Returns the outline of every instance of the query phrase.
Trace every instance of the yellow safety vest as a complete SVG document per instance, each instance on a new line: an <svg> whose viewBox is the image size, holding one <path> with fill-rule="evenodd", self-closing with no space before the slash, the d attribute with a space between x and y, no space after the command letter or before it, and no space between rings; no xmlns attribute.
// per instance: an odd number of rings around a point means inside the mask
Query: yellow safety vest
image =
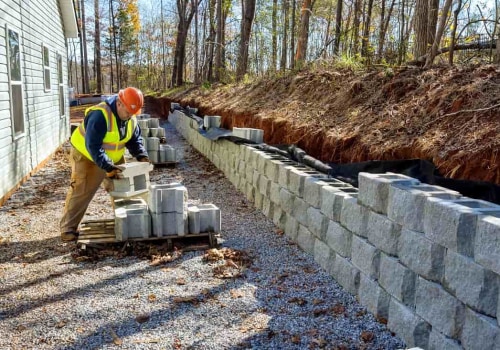
<svg viewBox="0 0 500 350"><path fill-rule="evenodd" d="M105 102L102 102L85 110L85 119L91 111L100 110L105 118L107 125L107 132L103 140L102 147L109 158L115 163L122 159L125 151L125 145L131 138L137 124L136 116L132 117L127 124L126 136L121 141L119 130L116 122L116 118L111 109ZM80 125L75 129L71 137L70 142L75 148L89 159L93 161L93 160L85 145L85 126L83 120Z"/></svg>

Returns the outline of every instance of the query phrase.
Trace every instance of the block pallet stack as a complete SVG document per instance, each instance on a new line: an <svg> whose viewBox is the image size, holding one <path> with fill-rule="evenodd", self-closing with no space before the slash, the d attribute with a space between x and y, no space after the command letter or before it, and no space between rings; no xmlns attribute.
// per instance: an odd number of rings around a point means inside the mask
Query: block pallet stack
<svg viewBox="0 0 500 350"><path fill-rule="evenodd" d="M160 165L161 164L171 164L177 162L177 153L175 148L166 144L165 131L159 124L159 119L155 118L151 118L149 114L142 114L137 117L142 136L151 161L154 164Z"/></svg>

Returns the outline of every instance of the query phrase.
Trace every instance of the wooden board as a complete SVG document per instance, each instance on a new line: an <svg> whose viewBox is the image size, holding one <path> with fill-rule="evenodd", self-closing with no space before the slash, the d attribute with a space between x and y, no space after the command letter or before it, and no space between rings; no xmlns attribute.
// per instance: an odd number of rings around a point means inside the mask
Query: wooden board
<svg viewBox="0 0 500 350"><path fill-rule="evenodd" d="M102 244L111 243L159 241L166 241L169 249L176 247L185 251L207 249L217 246L218 242L215 233L211 232L195 234L187 234L183 236L174 235L168 236L141 238L129 238L125 241L120 241L116 239L114 228L114 219L107 219L103 220L91 220L82 222L80 232L77 243L83 250L87 246L99 246Z"/></svg>

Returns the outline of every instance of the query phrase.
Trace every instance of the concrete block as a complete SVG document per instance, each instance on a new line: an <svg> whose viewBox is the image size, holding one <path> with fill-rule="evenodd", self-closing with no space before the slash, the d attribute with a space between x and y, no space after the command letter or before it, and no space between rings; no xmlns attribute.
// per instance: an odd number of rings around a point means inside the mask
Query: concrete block
<svg viewBox="0 0 500 350"><path fill-rule="evenodd" d="M387 214L389 219L412 230L420 232L424 232L423 222L425 205L427 198L432 197L444 199L457 199L461 197L460 193L446 189L442 187L423 184L417 185L410 185L392 184L389 189L388 213Z"/></svg>
<svg viewBox="0 0 500 350"><path fill-rule="evenodd" d="M413 178L404 175L392 173L380 174L374 174L362 172L358 175L359 187L359 197L360 203L370 208L376 212L383 214L387 214L387 210L389 193L389 189L392 184L418 185L420 182Z"/></svg>
<svg viewBox="0 0 500 350"><path fill-rule="evenodd" d="M480 312L493 317L496 316L500 277L492 271L486 269L469 258L449 250L448 250L445 257L445 272L443 285L461 301L467 305Z"/></svg>
<svg viewBox="0 0 500 350"><path fill-rule="evenodd" d="M221 122L221 117L219 116L204 116L203 121L203 125L206 130L208 130L212 128L220 128Z"/></svg>
<svg viewBox="0 0 500 350"><path fill-rule="evenodd" d="M221 213L219 208L213 204L202 204L197 206L200 212L200 232L210 232L221 233Z"/></svg>
<svg viewBox="0 0 500 350"><path fill-rule="evenodd" d="M150 183L149 180L149 172L153 170L153 165L145 162L129 162L121 165L123 179L113 179L113 186L117 186L113 190L109 192L112 197L117 198L122 198L133 197L148 191Z"/></svg>
<svg viewBox="0 0 500 350"><path fill-rule="evenodd" d="M291 215L287 213L286 213L285 234L285 235L291 239L291 240L296 241L298 233L299 225L298 221Z"/></svg>
<svg viewBox="0 0 500 350"><path fill-rule="evenodd" d="M405 305L413 309L415 305L415 295L417 275L411 270L401 264L398 259L390 257L385 254L381 254L379 276L379 282L382 288L383 288L392 296Z"/></svg>
<svg viewBox="0 0 500 350"><path fill-rule="evenodd" d="M255 189L251 183L249 182L247 182L245 192L247 200L253 203L255 200Z"/></svg>
<svg viewBox="0 0 500 350"><path fill-rule="evenodd" d="M297 219L300 224L307 226L308 223L307 212L310 207L310 205L302 199L296 196L295 195L292 213L295 218Z"/></svg>
<svg viewBox="0 0 500 350"><path fill-rule="evenodd" d="M146 140L146 149L149 151L157 151L159 150L160 142L159 138L157 137L147 137Z"/></svg>
<svg viewBox="0 0 500 350"><path fill-rule="evenodd" d="M330 220L328 226L326 234L326 242L328 246L332 248L335 252L343 257L347 258L351 256L351 250L352 238L353 234L349 231L336 222Z"/></svg>
<svg viewBox="0 0 500 350"><path fill-rule="evenodd" d="M396 333L399 337L405 341L407 347L412 347L417 346L427 350L428 347L429 337L431 329L430 325L409 308L393 298L390 302L388 328L392 331Z"/></svg>
<svg viewBox="0 0 500 350"><path fill-rule="evenodd" d="M359 298L360 303L367 308L367 310L373 314L377 318L383 318L387 320L389 316L389 312L390 296L387 292L382 289L376 281L361 273L360 278L360 283L358 292Z"/></svg>
<svg viewBox="0 0 500 350"><path fill-rule="evenodd" d="M283 164L282 161L271 159L266 162L265 171L265 176L275 183L278 183L280 166Z"/></svg>
<svg viewBox="0 0 500 350"><path fill-rule="evenodd" d="M321 206L321 191L322 187L330 185L330 183L337 184L341 183L339 180L323 178L313 177L306 177L304 185L304 200L314 207L319 209Z"/></svg>
<svg viewBox="0 0 500 350"><path fill-rule="evenodd" d="M362 237L367 237L367 230L368 210L366 207L359 204L357 198L344 198L342 203L342 207L340 217L340 223L350 231Z"/></svg>
<svg viewBox="0 0 500 350"><path fill-rule="evenodd" d="M368 217L367 232L368 240L379 249L385 253L393 256L397 255L398 243L401 230L401 226L393 222L383 215L370 211L369 212Z"/></svg>
<svg viewBox="0 0 500 350"><path fill-rule="evenodd" d="M331 259L332 254L334 256L335 254L325 243L318 239L314 239L314 259L321 267L327 271L329 271L333 266L332 264L334 260Z"/></svg>
<svg viewBox="0 0 500 350"><path fill-rule="evenodd" d="M150 194L148 202L151 212L155 213L166 212L173 212L182 213L187 211L188 192L186 187L179 183L162 184L155 184L151 185Z"/></svg>
<svg viewBox="0 0 500 350"><path fill-rule="evenodd" d="M445 248L437 244L426 238L423 234L403 228L401 232L398 248L398 255L402 263L418 274L429 280L438 281L442 280L444 273L444 260Z"/></svg>
<svg viewBox="0 0 500 350"><path fill-rule="evenodd" d="M273 215L272 220L273 218L273 223L278 227L283 230L285 230L286 226L286 219L287 215L280 207L275 204L274 203L273 210Z"/></svg>
<svg viewBox="0 0 500 350"><path fill-rule="evenodd" d="M260 175L259 180L258 188L261 194L269 198L271 186L271 182L266 176L262 175Z"/></svg>
<svg viewBox="0 0 500 350"><path fill-rule="evenodd" d="M159 119L157 118L151 118L149 119L148 120L148 127L151 128L159 128Z"/></svg>
<svg viewBox="0 0 500 350"><path fill-rule="evenodd" d="M188 233L193 234L197 234L201 232L200 221L200 211L198 207L194 205L188 205Z"/></svg>
<svg viewBox="0 0 500 350"><path fill-rule="evenodd" d="M477 230L474 248L474 254L476 262L500 275L500 217L486 216L478 218L476 230Z"/></svg>
<svg viewBox="0 0 500 350"><path fill-rule="evenodd" d="M463 304L452 295L443 289L441 285L426 280L426 279L419 277L417 281L416 298L416 313L432 325L433 329L438 331L452 338L456 338L459 336L462 326L465 308Z"/></svg>
<svg viewBox="0 0 500 350"><path fill-rule="evenodd" d="M291 169L290 170L288 174L289 178L289 183L288 187L290 191L291 192L297 196L302 198L303 196L305 180L306 178L312 176L300 170L295 167Z"/></svg>
<svg viewBox="0 0 500 350"><path fill-rule="evenodd" d="M164 162L176 162L177 160L176 149L173 147L169 145L165 145L161 144L160 146L159 155L159 161L163 163Z"/></svg>
<svg viewBox="0 0 500 350"><path fill-rule="evenodd" d="M500 350L500 329L497 324L495 319L477 313L470 309L465 310L465 317L462 334L460 338L463 346L465 349L478 350L490 349L495 350Z"/></svg>
<svg viewBox="0 0 500 350"><path fill-rule="evenodd" d="M274 204L271 201L268 197L263 197L262 204L262 211L264 215L268 218L272 219L273 217Z"/></svg>
<svg viewBox="0 0 500 350"><path fill-rule="evenodd" d="M263 143L264 131L261 129L247 128L243 128L233 127L232 134L234 136L249 140L256 143Z"/></svg>
<svg viewBox="0 0 500 350"><path fill-rule="evenodd" d="M280 165L279 169L278 180L278 184L282 187L286 189L289 189L289 185L290 173L293 169L296 169L291 165L287 165L287 163L282 164L284 165Z"/></svg>
<svg viewBox="0 0 500 350"><path fill-rule="evenodd" d="M148 151L148 155L150 160L153 164L160 162L160 151Z"/></svg>
<svg viewBox="0 0 500 350"><path fill-rule="evenodd" d="M254 196L254 206L256 209L261 211L263 206L263 201L264 197L260 192L256 190Z"/></svg>
<svg viewBox="0 0 500 350"><path fill-rule="evenodd" d="M260 178L261 174L256 170L253 171L252 179L251 183L253 184L251 185L257 189L259 189L260 182Z"/></svg>
<svg viewBox="0 0 500 350"><path fill-rule="evenodd" d="M332 186L323 186L321 189L321 212L325 215L331 220L338 222L340 221L340 218L343 202L345 198L354 198L353 196L347 193L341 191L337 188Z"/></svg>
<svg viewBox="0 0 500 350"><path fill-rule="evenodd" d="M297 243L300 248L307 253L312 254L314 254L314 246L315 238L313 234L304 226L300 224L299 225L299 226L297 238Z"/></svg>
<svg viewBox="0 0 500 350"><path fill-rule="evenodd" d="M326 237L326 233L328 226L328 222L329 222L328 218L321 213L320 210L310 206L307 210L307 226L310 231L319 239L324 241Z"/></svg>
<svg viewBox="0 0 500 350"><path fill-rule="evenodd" d="M430 334L429 341L428 350L463 350L463 348L458 341L448 337L441 333L437 331L432 331Z"/></svg>
<svg viewBox="0 0 500 350"><path fill-rule="evenodd" d="M270 200L274 203L279 206L281 205L280 198L280 191L282 187L277 183L275 182L271 182L270 187Z"/></svg>
<svg viewBox="0 0 500 350"><path fill-rule="evenodd" d="M335 258L334 265L332 271L333 276L340 285L344 287L347 291L353 295L356 295L359 287L360 279L360 271L347 259L337 254Z"/></svg>
<svg viewBox="0 0 500 350"><path fill-rule="evenodd" d="M187 211L184 213L178 213L174 212L166 213L152 213L151 216L153 227L153 235L158 237L175 235L178 236L184 236L188 231L188 213Z"/></svg>
<svg viewBox="0 0 500 350"><path fill-rule="evenodd" d="M293 214L295 196L290 192L284 188L280 188L280 205L283 210L288 214Z"/></svg>
<svg viewBox="0 0 500 350"><path fill-rule="evenodd" d="M256 168L258 171L262 176L266 176L265 175L266 164L271 160L271 155L267 153L263 152L259 152L257 155L257 168Z"/></svg>
<svg viewBox="0 0 500 350"><path fill-rule="evenodd" d="M117 239L122 241L131 238L148 238L151 234L151 218L147 208L130 208L122 207L115 210L115 235Z"/></svg>
<svg viewBox="0 0 500 350"><path fill-rule="evenodd" d="M424 222L424 230L427 237L435 242L440 244L451 250L470 257L474 257L474 248L476 231L476 227L478 216L482 214L491 214L500 216L500 206L492 203L480 200L466 199L451 200L449 201L436 198L429 198L426 203L425 207Z"/></svg>
<svg viewBox="0 0 500 350"><path fill-rule="evenodd" d="M380 261L380 251L366 240L359 237L354 234L352 238L351 250L351 254L352 264L357 268L364 274L373 279L378 280Z"/></svg>

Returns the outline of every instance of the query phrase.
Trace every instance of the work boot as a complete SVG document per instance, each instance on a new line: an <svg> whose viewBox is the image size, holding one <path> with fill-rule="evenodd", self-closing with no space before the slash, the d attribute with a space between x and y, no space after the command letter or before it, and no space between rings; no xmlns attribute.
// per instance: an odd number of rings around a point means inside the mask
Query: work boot
<svg viewBox="0 0 500 350"><path fill-rule="evenodd" d="M67 242L76 241L78 238L79 233L74 231L70 231L72 232L67 232L61 233L61 239L63 242Z"/></svg>

